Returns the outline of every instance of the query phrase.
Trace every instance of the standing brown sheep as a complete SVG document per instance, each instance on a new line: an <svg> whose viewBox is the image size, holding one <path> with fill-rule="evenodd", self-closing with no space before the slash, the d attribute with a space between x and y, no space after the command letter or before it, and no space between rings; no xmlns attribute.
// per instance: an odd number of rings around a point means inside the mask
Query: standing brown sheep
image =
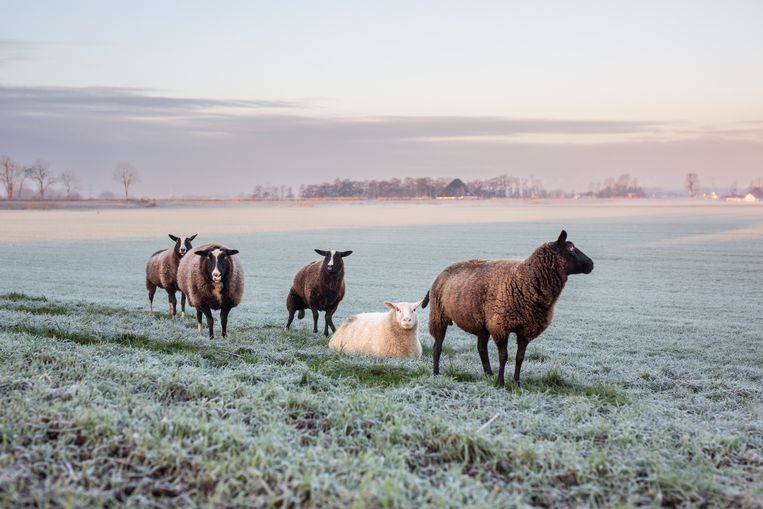
<svg viewBox="0 0 763 509"><path fill-rule="evenodd" d="M429 317L429 330L434 339L433 354L433 374L439 374L439 362L447 327L454 323L463 330L477 336L477 349L486 375L492 375L487 348L489 336L493 337L499 353L499 370L497 384L503 387L505 365L508 359L507 346L510 333L516 333L517 349L514 379L519 385L521 368L527 344L542 333L552 320L554 306L570 274L589 273L593 270L593 261L566 240L568 234L563 229L557 241L544 244L538 248L525 260L472 260L455 263L439 274L423 302L422 307L432 304Z"/></svg>
<svg viewBox="0 0 763 509"><path fill-rule="evenodd" d="M175 244L173 249L163 249L152 254L146 265L146 286L148 293L149 304L148 308L149 312L153 312L153 299L157 287L165 289L168 293L170 314L174 317L176 313L177 300L175 294L178 290L177 279L177 271L181 258L192 249L192 242L198 234L183 239L169 233L169 237ZM185 316L186 295L181 292L181 317Z"/></svg>
<svg viewBox="0 0 763 509"><path fill-rule="evenodd" d="M314 323L313 333L318 333L318 325L319 311L325 311L324 335L328 336L329 326L334 333L336 330L332 318L345 293L344 272L343 258L351 255L353 251L327 251L316 249L314 251L325 258L321 261L315 261L301 268L294 277L293 283L287 298L286 304L289 315L286 329L290 327L296 312L299 319L304 317L305 309L311 309Z"/></svg>
<svg viewBox="0 0 763 509"><path fill-rule="evenodd" d="M202 315L206 316L210 340L214 338L213 326L214 322L211 310L219 309L223 338L227 337L227 321L230 310L241 303L244 290L244 276L243 269L237 255L240 251L233 249L229 249L220 243L209 243L201 246L193 250L182 259L178 269L177 279L180 290L186 294L189 302L197 311L197 325L200 333L202 329Z"/></svg>

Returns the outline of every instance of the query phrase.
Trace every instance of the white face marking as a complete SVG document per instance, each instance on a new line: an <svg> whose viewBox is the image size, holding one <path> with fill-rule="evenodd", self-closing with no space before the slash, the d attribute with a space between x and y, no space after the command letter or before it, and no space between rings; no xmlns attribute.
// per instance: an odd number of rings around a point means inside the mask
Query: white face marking
<svg viewBox="0 0 763 509"><path fill-rule="evenodd" d="M330 257L328 265L328 267L333 267L334 263L334 257L336 253L336 250L331 250L330 253Z"/></svg>
<svg viewBox="0 0 763 509"><path fill-rule="evenodd" d="M404 329L410 330L415 328L418 324L418 319L416 311L417 309L418 303L413 303L402 302L394 304L397 306L397 310L395 311L398 324Z"/></svg>
<svg viewBox="0 0 763 509"><path fill-rule="evenodd" d="M219 257L221 253L221 249L215 249L212 253L215 258L215 267L212 273L212 278L214 282L220 282L221 278L221 273L219 270Z"/></svg>
<svg viewBox="0 0 763 509"><path fill-rule="evenodd" d="M187 246L186 248L187 243L190 244L190 239L188 238L184 238L181 243L180 250L181 255L184 255L187 251Z"/></svg>

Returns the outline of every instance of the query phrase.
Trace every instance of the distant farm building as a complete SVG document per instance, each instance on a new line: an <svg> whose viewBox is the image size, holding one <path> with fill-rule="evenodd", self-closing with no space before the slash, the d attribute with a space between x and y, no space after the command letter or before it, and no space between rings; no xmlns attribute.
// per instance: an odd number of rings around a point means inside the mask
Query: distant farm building
<svg viewBox="0 0 763 509"><path fill-rule="evenodd" d="M760 200L752 193L749 193L743 197L742 200L742 201L747 202L756 202Z"/></svg>
<svg viewBox="0 0 763 509"><path fill-rule="evenodd" d="M472 197L474 196L463 181L458 178L456 178L448 184L438 196L438 198L442 198L451 199L457 198Z"/></svg>

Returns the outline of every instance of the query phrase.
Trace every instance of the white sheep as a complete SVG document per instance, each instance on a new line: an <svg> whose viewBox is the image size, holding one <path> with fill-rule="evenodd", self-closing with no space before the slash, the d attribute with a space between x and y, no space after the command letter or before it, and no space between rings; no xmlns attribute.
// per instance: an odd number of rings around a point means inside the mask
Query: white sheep
<svg viewBox="0 0 763 509"><path fill-rule="evenodd" d="M383 302L391 310L386 313L363 313L352 316L342 323L330 340L329 345L332 349L349 353L361 353L373 355L380 357L403 357L420 358L422 354L422 347L418 337L418 319L416 311L422 301L414 303L403 302L397 303Z"/></svg>

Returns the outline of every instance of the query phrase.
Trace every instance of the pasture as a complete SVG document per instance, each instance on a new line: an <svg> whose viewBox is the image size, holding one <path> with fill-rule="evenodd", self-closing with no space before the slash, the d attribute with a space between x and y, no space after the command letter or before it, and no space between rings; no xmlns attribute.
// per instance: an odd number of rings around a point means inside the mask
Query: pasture
<svg viewBox="0 0 763 509"><path fill-rule="evenodd" d="M446 204L441 216L412 204L406 214L389 205L398 224L368 221L360 229L327 222L327 229L255 231L241 221L236 207L221 209L230 219L217 235L211 225L202 230L187 209L124 210L101 240L87 233L87 224L72 225L64 213L0 211L0 490L0 506L170 506L177 505L321 507L705 506L760 507L763 499L763 207L672 207L661 212L628 205L605 205L593 215L562 207L496 211L480 205ZM529 346L522 372L523 386L500 389L482 375L475 338L451 327L445 340L441 376L431 376L431 339L427 332L427 309L418 312L424 355L420 360L381 360L337 354L327 348L328 338L312 334L309 316L285 331L285 299L295 270L316 258L313 248L354 250L345 261L347 293L334 318L337 325L352 313L383 310L382 301L420 300L439 271L453 261L471 258L524 258L542 242L554 240L562 229L596 263L592 274L572 276L558 302L552 326ZM184 320L168 318L166 292L157 290L153 316L147 313L143 269L149 253L171 245L165 234L200 234L195 243L220 241L239 251L247 279L244 303L230 313L227 341L220 340L217 313L215 342L196 332L194 312ZM257 213L279 225L279 214L296 212L277 206ZM417 220L419 209L454 221ZM468 221L459 221L458 206L468 210ZM350 205L336 205L333 211L347 215ZM491 341L491 364L497 367L497 354Z"/></svg>

